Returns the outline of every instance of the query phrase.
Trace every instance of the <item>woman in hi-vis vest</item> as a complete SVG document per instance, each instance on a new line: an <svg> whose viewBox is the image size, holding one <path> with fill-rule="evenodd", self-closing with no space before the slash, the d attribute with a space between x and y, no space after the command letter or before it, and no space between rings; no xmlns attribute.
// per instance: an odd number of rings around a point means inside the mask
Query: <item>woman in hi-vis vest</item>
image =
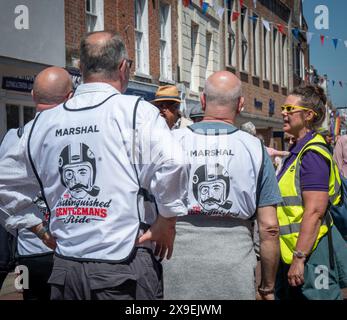
<svg viewBox="0 0 347 320"><path fill-rule="evenodd" d="M336 165L323 137L316 130L321 126L325 118L326 95L321 87L309 85L296 88L287 98L282 108L284 133L294 135L295 143L290 148L290 154L284 161L282 168L277 177L283 201L277 208L277 212L280 228L281 261L277 276L276 295L277 299L342 299L342 294L340 288L347 286L347 252L343 240L333 224L327 209L329 204L338 204L340 200L340 188L341 182ZM338 272L344 270L343 274Z"/></svg>

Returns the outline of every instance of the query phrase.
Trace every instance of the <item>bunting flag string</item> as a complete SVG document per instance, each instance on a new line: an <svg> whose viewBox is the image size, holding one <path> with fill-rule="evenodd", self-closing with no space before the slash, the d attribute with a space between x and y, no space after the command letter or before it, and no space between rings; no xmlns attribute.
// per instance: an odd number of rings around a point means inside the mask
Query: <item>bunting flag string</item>
<svg viewBox="0 0 347 320"><path fill-rule="evenodd" d="M271 31L270 25L276 26L279 32L285 35L286 33L285 29L288 29L288 32L291 31L296 39L300 42L300 34L306 34L306 40L309 45L315 33L300 29L297 27L291 27L287 25L273 22L257 16L254 12L253 16L249 16L249 19L255 22L260 19L261 19L264 27L269 31ZM225 8L219 5L216 0L200 0L200 6L202 9L203 15L207 13L209 8L213 9L216 13L219 18L222 19L224 12L230 13L232 22L236 22L240 16L244 14L239 11ZM326 39L332 39L333 45L336 51L338 44L341 41L347 49L347 39L345 40L338 38L334 37L334 38L321 34L320 37L321 45L324 45ZM187 7L192 4L192 0L182 0L184 6ZM239 8L243 8L244 0L239 0ZM253 0L254 8L257 8L257 0ZM224 6L227 6L227 1L224 1Z"/></svg>

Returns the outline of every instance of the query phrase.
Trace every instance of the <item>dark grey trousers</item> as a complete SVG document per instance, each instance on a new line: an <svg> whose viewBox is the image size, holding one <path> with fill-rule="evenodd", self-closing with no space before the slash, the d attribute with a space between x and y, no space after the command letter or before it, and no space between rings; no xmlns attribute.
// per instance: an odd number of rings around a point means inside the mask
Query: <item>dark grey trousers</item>
<svg viewBox="0 0 347 320"><path fill-rule="evenodd" d="M131 258L126 262L115 264L100 262L82 262L65 259L55 256L52 274L48 282L51 286L51 300L146 300L163 299L163 292L162 269L161 263L156 260L153 254L150 250L143 248L137 248Z"/></svg>

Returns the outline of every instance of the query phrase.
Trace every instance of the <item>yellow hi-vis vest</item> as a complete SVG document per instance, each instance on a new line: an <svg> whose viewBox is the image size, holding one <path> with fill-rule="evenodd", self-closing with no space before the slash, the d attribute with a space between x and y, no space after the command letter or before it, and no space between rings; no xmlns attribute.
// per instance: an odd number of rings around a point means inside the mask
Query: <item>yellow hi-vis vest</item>
<svg viewBox="0 0 347 320"><path fill-rule="evenodd" d="M340 186L341 188L341 181L337 166L333 160L332 156L327 147L324 138L317 133L302 149L295 160L286 171L279 181L279 186L283 202L277 206L277 215L280 227L280 247L282 260L287 264L292 264L293 252L296 248L296 245L304 212L303 201L301 192L300 175L300 167L303 154L307 151L311 150L320 154L330 163L329 192L329 200L332 205L339 204L341 197ZM319 230L318 236L312 249L312 251L317 247L319 240L327 233L328 227L324 221Z"/></svg>

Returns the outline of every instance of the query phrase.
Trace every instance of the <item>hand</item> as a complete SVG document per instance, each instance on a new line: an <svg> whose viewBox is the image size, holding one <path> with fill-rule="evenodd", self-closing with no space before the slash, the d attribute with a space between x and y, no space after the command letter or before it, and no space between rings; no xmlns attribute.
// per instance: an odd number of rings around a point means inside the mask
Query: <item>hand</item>
<svg viewBox="0 0 347 320"><path fill-rule="evenodd" d="M57 246L56 243L56 239L48 232L47 232L43 235L42 240L42 242L48 247L53 250L55 250L56 246Z"/></svg>
<svg viewBox="0 0 347 320"><path fill-rule="evenodd" d="M173 250L173 245L175 237L176 231L175 227L177 218L176 217L170 218L165 218L159 215L154 224L150 228L150 229L139 238L137 243L141 244L148 240L156 242L156 246L154 254L159 255L161 260L166 257L168 261L171 258Z"/></svg>
<svg viewBox="0 0 347 320"><path fill-rule="evenodd" d="M300 259L295 257L294 257L291 265L288 272L288 279L289 285L294 287L302 285L304 282L304 263L305 259L301 258Z"/></svg>

